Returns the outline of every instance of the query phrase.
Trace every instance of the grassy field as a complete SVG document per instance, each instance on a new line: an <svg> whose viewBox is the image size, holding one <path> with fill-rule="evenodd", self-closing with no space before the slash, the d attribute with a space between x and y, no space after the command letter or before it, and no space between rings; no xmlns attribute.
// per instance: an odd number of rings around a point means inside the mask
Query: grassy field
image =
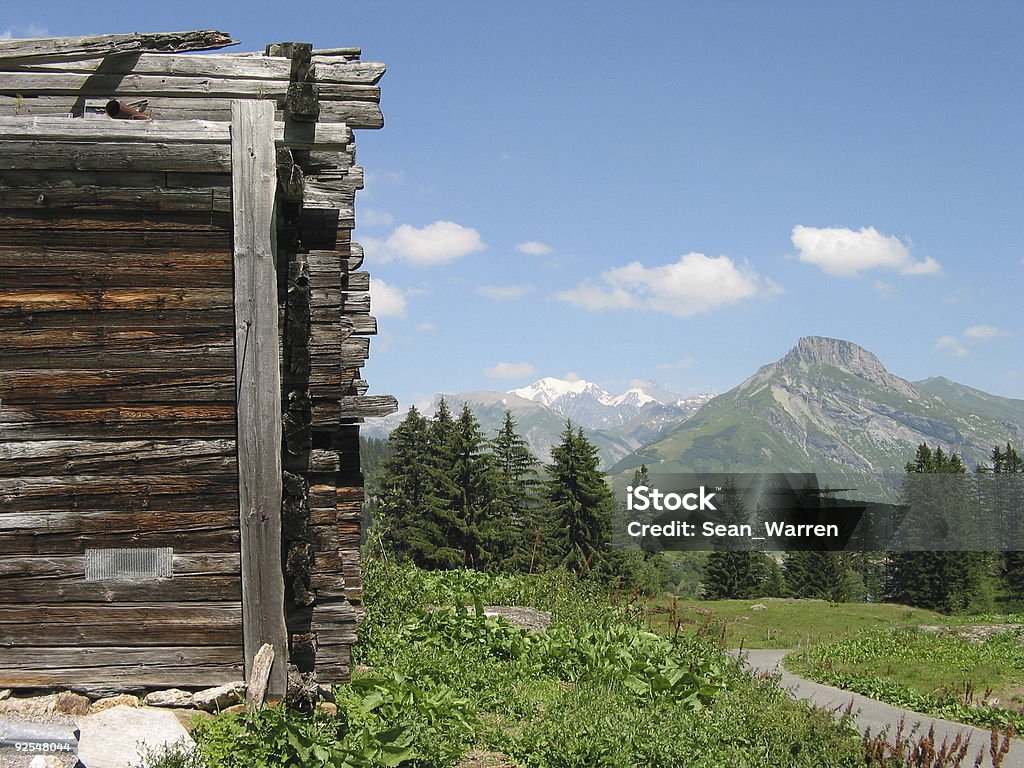
<svg viewBox="0 0 1024 768"><path fill-rule="evenodd" d="M876 603L831 603L826 601L768 598L753 600L685 601L666 596L647 602L649 625L657 632L671 632L677 623L685 630L709 624L726 648L794 649L807 647L852 636L866 630L948 624L949 618L933 612L899 605Z"/></svg>
<svg viewBox="0 0 1024 768"><path fill-rule="evenodd" d="M1022 698L1024 691L1024 650L1021 629L1015 629L980 639L975 632L970 640L952 633L938 633L905 629L868 631L850 638L822 644L788 655L784 664L792 671L822 682L858 692L900 706L986 727L1012 723L1018 731L1023 727Z"/></svg>

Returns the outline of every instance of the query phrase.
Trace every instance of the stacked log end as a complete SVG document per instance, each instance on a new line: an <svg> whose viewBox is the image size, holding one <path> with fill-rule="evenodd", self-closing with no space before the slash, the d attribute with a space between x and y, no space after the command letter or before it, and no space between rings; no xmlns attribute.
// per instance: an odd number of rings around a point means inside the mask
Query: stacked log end
<svg viewBox="0 0 1024 768"><path fill-rule="evenodd" d="M95 692L165 686L205 686L240 678L243 671L233 292L230 116L232 99L273 100L277 117L277 260L282 392L282 560L290 661L325 682L345 680L361 612L359 422L395 410L393 397L368 397L360 372L377 325L369 313L369 276L362 268L362 251L352 240L355 192L363 186L350 129L381 127L378 86L384 65L360 61L358 48L318 52L299 43L267 48L270 55L184 54L231 42L220 33L15 41L0 43L0 348L0 646L0 687L64 686ZM173 547L172 579L120 583L84 580L86 548ZM111 98L138 105L152 121L111 120L101 109Z"/></svg>

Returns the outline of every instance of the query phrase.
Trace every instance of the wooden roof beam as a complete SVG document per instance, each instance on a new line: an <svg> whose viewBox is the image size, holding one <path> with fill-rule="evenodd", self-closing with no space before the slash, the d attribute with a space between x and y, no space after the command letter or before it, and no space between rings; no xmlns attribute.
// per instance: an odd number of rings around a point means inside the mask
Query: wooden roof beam
<svg viewBox="0 0 1024 768"><path fill-rule="evenodd" d="M228 34L214 29L197 31L158 33L136 33L70 37L9 39L0 41L0 66L11 65L22 65L52 61L98 58L121 54L166 53L219 49L239 43Z"/></svg>

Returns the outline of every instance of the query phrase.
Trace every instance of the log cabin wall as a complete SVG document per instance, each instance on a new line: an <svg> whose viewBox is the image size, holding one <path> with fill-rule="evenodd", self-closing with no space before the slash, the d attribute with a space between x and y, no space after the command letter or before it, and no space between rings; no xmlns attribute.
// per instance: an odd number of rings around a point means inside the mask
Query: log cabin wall
<svg viewBox="0 0 1024 768"><path fill-rule="evenodd" d="M284 582L284 605L261 606L287 621L287 658L301 672L315 672L321 683L348 679L349 651L360 619L359 529L362 491L357 428L363 417L390 413L397 406L390 396L369 397L359 373L377 325L369 313L369 278L353 239L355 192L363 186L350 127L381 127L378 81L385 66L359 60L358 48L315 52L309 44L274 44L263 55L184 54L231 41L219 32L0 42L0 688L63 686L92 692L176 686L198 688L242 678L249 666L243 637L252 606L243 606L239 495L236 312L238 277L233 269L232 100L271 102L276 115L276 261L281 394L278 438L282 444L281 556L272 564ZM110 119L109 103L142 111L151 121Z"/></svg>

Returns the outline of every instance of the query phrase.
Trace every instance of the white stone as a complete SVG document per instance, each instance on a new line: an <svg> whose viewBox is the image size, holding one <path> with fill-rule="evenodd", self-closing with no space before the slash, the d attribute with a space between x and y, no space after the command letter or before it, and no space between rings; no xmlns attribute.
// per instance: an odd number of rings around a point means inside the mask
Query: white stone
<svg viewBox="0 0 1024 768"><path fill-rule="evenodd" d="M242 681L235 681L224 685L197 692L192 697L192 703L196 708L208 711L218 711L232 705L242 702L245 694L246 684Z"/></svg>
<svg viewBox="0 0 1024 768"><path fill-rule="evenodd" d="M136 768L148 753L181 741L190 748L195 744L174 713L159 709L137 708L121 705L96 714L77 718L76 723L80 730L79 759L86 768Z"/></svg>
<svg viewBox="0 0 1024 768"><path fill-rule="evenodd" d="M168 689L151 692L144 697L143 702L145 705L155 707L192 707L192 693L179 689Z"/></svg>

